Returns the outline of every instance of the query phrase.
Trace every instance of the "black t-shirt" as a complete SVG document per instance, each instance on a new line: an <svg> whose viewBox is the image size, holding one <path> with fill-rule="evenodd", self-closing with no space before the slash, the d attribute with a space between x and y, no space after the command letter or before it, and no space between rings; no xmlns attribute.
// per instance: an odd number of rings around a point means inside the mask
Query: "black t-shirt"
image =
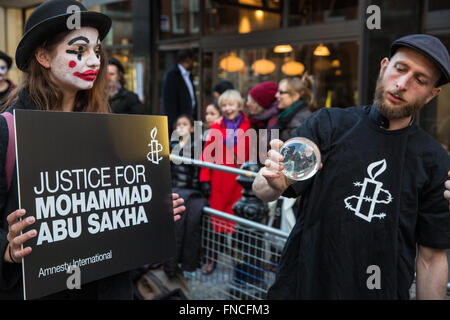
<svg viewBox="0 0 450 320"><path fill-rule="evenodd" d="M413 282L415 266L416 244L439 249L450 248L450 214L447 200L443 197L445 180L450 169L450 157L440 144L413 123L409 126L400 130L388 131L383 127L387 122L373 106L342 109L321 109L314 114L296 131L296 135L308 138L317 143L322 155L323 168L312 178L304 182L298 182L289 187L283 195L293 197L303 194L297 220L284 249L276 281L269 291L269 299L409 299L409 289ZM376 272L381 289L373 288L374 278Z"/></svg>

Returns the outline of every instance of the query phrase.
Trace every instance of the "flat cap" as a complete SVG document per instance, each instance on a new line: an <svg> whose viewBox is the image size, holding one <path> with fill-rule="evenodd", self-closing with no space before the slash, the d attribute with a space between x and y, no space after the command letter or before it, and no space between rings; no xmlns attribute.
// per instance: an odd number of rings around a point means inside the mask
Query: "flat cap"
<svg viewBox="0 0 450 320"><path fill-rule="evenodd" d="M449 82L450 82L450 59L448 51L444 44L436 37L426 34L412 34L400 38L394 41L391 46L390 54L391 58L399 47L408 47L422 54L431 60L438 68L441 72L441 76L436 86L441 86Z"/></svg>

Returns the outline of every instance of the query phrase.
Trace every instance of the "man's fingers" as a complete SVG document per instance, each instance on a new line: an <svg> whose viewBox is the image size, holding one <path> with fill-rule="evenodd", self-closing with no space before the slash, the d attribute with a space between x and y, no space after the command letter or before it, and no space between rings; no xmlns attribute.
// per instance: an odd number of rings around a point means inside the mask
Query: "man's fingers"
<svg viewBox="0 0 450 320"><path fill-rule="evenodd" d="M278 139L274 139L270 141L271 150L272 149L276 150L274 151L279 151L283 145L284 143L284 142Z"/></svg>
<svg viewBox="0 0 450 320"><path fill-rule="evenodd" d="M277 171L269 170L268 168L264 167L263 167L260 172L261 175L266 178L278 178L280 177L280 173Z"/></svg>
<svg viewBox="0 0 450 320"><path fill-rule="evenodd" d="M277 163L269 159L266 159L265 164L265 168L270 171L274 171L279 172L283 170L285 165Z"/></svg>
<svg viewBox="0 0 450 320"><path fill-rule="evenodd" d="M172 193L172 200L175 200L179 198L179 194L175 193Z"/></svg>
<svg viewBox="0 0 450 320"><path fill-rule="evenodd" d="M272 149L268 151L268 158L273 161L276 162L280 162L284 160L284 156L283 156L278 152Z"/></svg>

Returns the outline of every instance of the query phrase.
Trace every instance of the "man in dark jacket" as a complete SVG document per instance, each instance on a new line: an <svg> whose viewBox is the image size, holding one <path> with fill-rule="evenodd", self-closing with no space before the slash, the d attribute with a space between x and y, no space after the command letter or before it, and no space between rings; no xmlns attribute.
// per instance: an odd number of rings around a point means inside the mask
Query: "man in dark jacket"
<svg viewBox="0 0 450 320"><path fill-rule="evenodd" d="M197 117L197 105L193 80L191 72L193 67L194 55L191 50L182 50L177 55L177 64L171 68L165 76L162 89L163 99L162 114L168 116L168 126L170 133L173 129L173 123L177 116L184 114L191 115L196 121Z"/></svg>
<svg viewBox="0 0 450 320"><path fill-rule="evenodd" d="M108 63L108 81L110 92L109 101L111 108L114 113L123 114L144 114L144 107L139 98L134 92L125 89L125 83L123 75L124 75L125 71L121 63L117 59L110 57Z"/></svg>

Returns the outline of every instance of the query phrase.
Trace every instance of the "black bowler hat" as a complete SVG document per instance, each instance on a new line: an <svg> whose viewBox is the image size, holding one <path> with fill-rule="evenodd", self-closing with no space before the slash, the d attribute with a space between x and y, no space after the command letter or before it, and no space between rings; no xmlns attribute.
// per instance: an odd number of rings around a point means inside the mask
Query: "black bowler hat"
<svg viewBox="0 0 450 320"><path fill-rule="evenodd" d="M89 26L98 29L100 40L103 40L107 34L111 26L111 19L102 13L89 11L79 2L75 0L51 0L40 5L34 10L26 21L24 34L16 50L16 63L19 69L25 71L28 65L30 59L37 47L47 40L61 32L70 31L67 25L67 21L74 13L73 9L67 10L72 6L78 6L79 10L81 26Z"/></svg>
<svg viewBox="0 0 450 320"><path fill-rule="evenodd" d="M8 70L9 70L12 64L12 58L5 53L1 51L0 52L0 60L4 60L6 62Z"/></svg>
<svg viewBox="0 0 450 320"><path fill-rule="evenodd" d="M425 34L414 34L405 36L394 41L391 46L390 56L392 57L398 48L403 47L408 47L422 54L428 58L431 59L441 72L441 76L436 86L441 86L449 82L450 82L450 57L447 49L439 39L433 36Z"/></svg>
<svg viewBox="0 0 450 320"><path fill-rule="evenodd" d="M120 62L120 61L113 57L110 57L108 60L108 64L115 65L117 68L121 73L125 73L125 72L124 68Z"/></svg>

